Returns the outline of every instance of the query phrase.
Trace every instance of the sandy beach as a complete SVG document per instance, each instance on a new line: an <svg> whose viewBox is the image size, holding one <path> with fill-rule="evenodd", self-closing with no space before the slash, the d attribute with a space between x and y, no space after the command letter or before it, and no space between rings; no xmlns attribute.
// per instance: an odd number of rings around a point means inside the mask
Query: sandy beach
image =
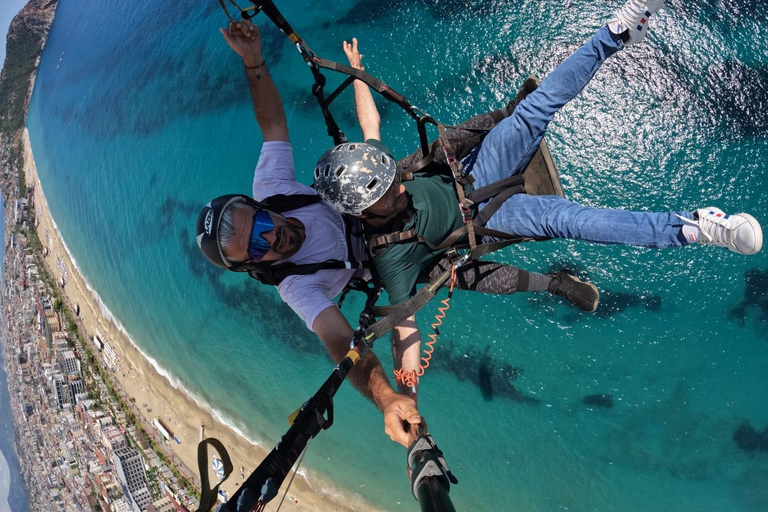
<svg viewBox="0 0 768 512"><path fill-rule="evenodd" d="M70 258L52 218L40 184L31 149L26 128L23 137L25 170L27 185L35 188L34 200L37 216L37 231L44 248L46 266L62 288L72 307L79 306L79 320L90 343L97 328L114 350L119 364L117 369L108 373L113 376L113 380L123 391L136 416L141 419L145 429L156 440L160 439L157 429L151 425L153 418L161 417L181 443L162 441L161 446L170 460L174 462L190 480L199 485L197 470L197 445L201 438L201 424L206 437L217 437L228 449L234 468L233 473L222 487L230 496L267 454L269 450L253 444L225 424L215 419L210 409L198 405L185 391L175 388L167 378L160 374L146 357L141 353L115 321L102 313L98 300L91 291ZM354 504L345 499L343 503L335 502L332 495L339 491L332 489L324 496L312 490L304 478L297 476L286 497L283 506L285 510L308 511L379 510L359 498ZM277 497L267 506L267 510L276 510L288 479ZM315 488L328 485L315 482ZM211 470L212 483L217 481Z"/></svg>

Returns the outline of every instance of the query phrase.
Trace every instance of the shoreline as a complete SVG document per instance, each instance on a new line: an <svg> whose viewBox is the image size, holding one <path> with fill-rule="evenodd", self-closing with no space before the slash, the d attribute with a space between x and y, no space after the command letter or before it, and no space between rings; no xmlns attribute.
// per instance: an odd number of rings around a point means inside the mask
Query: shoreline
<svg viewBox="0 0 768 512"><path fill-rule="evenodd" d="M204 427L204 437L214 437L220 440L228 450L234 467L233 472L221 488L230 496L272 449L256 444L207 404L184 388L160 363L137 347L126 330L103 303L94 288L85 280L60 233L48 207L37 171L26 127L22 138L24 167L27 186L34 186L34 204L36 212L35 228L43 245L45 264L66 298L72 311L79 307L78 321L84 336L93 348L93 336L98 332L114 350L117 362L114 369L102 366L144 429L185 477L199 488L199 477L197 473L197 445ZM340 488L314 470L308 471L303 466L288 493L284 505L291 511L381 510L349 489ZM156 418L161 418L173 431L180 443L161 440L159 432L151 423ZM289 478L285 482L274 502L278 503ZM209 471L213 484L216 477Z"/></svg>

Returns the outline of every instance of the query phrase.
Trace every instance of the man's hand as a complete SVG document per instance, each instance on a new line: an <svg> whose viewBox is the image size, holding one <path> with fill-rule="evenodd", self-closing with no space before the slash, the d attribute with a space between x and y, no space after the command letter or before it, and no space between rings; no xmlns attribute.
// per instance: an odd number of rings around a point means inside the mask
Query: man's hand
<svg viewBox="0 0 768 512"><path fill-rule="evenodd" d="M399 394L395 394L389 398L383 408L385 428L385 433L389 435L391 439L407 448L418 438L418 427L422 420L414 402L411 398Z"/></svg>
<svg viewBox="0 0 768 512"><path fill-rule="evenodd" d="M381 142L381 120L371 93L367 85L359 80L354 80L353 85L355 96L355 101L358 118L363 134L363 140L373 139ZM351 67L363 71L364 67L361 62L363 57L358 50L358 42L356 38L352 38L352 45L346 41L343 42L343 48Z"/></svg>
<svg viewBox="0 0 768 512"><path fill-rule="evenodd" d="M229 45L243 60L245 66L258 66L264 62L262 55L261 40L257 26L252 25L250 21L245 21L241 22L231 22L228 30L221 28L220 30L226 41Z"/></svg>
<svg viewBox="0 0 768 512"><path fill-rule="evenodd" d="M353 37L351 46L347 41L343 41L343 48L346 55L349 61L351 67L361 70L364 70L364 66L362 65L362 61L363 55L360 54L358 50L358 40Z"/></svg>

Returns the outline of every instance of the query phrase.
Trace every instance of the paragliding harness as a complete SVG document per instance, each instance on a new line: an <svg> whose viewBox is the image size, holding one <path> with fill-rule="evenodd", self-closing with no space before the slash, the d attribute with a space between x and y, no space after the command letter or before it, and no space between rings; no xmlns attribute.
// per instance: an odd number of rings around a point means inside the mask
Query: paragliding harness
<svg viewBox="0 0 768 512"><path fill-rule="evenodd" d="M318 57L289 25L272 1L251 1L253 5L243 9L232 0L227 0L239 11L242 18L248 21L263 11L293 43L310 68L315 80L312 91L321 108L328 132L336 145L346 142L347 138L333 119L329 106L338 95L357 78L390 101L399 105L416 120L423 159L408 168L404 175L435 166L445 173L445 166L438 162L443 158L455 180L470 247L463 255L451 248L453 265L428 284L420 288L410 300L398 306L375 309L387 315L377 321L373 305L382 290L376 279L368 286L366 308L371 312L361 314L361 324L350 341L350 350L315 394L289 417L291 427L268 455L219 510L223 512L261 511L272 500L293 466L299 461L310 440L333 424L333 397L354 365L368 354L375 340L388 333L427 304L448 281L455 278L456 270L469 261L512 242L512 236L494 231L492 235L505 239L501 243L476 245L476 236L490 232L477 229L483 222L472 216L472 205L495 196L496 200L523 190L520 177L498 185L498 192L485 187L465 197L463 186L468 184L461 174L461 154L453 149L445 130L452 128L439 123L380 80L360 70ZM441 510L449 510L448 485L457 481L449 470L442 453L428 434L422 432L409 451L409 464L412 470L412 490L424 511L431 493L442 505ZM201 479L201 494L199 512L212 510L220 494L219 488L232 472L232 463L222 443L215 439L205 439L198 445L198 460ZM251 276L267 284L277 284L289 275L308 274L327 268L349 268L354 258L347 262L325 262L307 265L276 264L250 270ZM295 196L269 197L265 202L273 212L288 211L313 204L319 196ZM209 445L217 451L224 466L224 477L211 489L207 468L207 452ZM320 68L347 74L347 78L327 98L324 93L326 80ZM430 151L426 129L427 124L436 125L441 133L440 143ZM469 130L478 134L476 146L488 130ZM223 0L218 0L230 21L234 22ZM353 282L349 289L363 289L363 283Z"/></svg>
<svg viewBox="0 0 768 512"><path fill-rule="evenodd" d="M321 270L332 269L367 269L372 267L371 261L358 261L353 254L353 237L362 235L362 227L359 219L344 216L345 230L348 253L347 261L335 260L328 260L323 262L306 264L298 264L287 262L274 264L270 262L249 264L248 275L264 284L277 286L287 277L293 275L307 275L315 273ZM321 202L321 196L308 194L284 195L280 194L268 197L259 202L261 207L272 212L281 214Z"/></svg>
<svg viewBox="0 0 768 512"><path fill-rule="evenodd" d="M473 259L511 244L527 241L545 240L511 235L507 233L485 228L485 224L507 199L518 193L527 193L526 178L533 181L534 193L547 193L563 196L559 180L552 170L546 177L552 183L542 183L542 178L534 175L543 168L554 170L550 155L544 141L524 173L511 176L477 189L473 189L473 177L464 175L462 159L480 144L491 128L503 119L497 111L490 114L493 123L483 131L457 139L450 138L447 128L455 128L436 123L441 137L432 144L429 154L401 172L401 181L411 180L416 172L447 175L454 180L461 214L464 225L448 235L441 243L435 245L412 229L374 236L367 240L372 255L377 255L393 244L408 243L425 243L433 252L459 247L470 247L473 251ZM538 87L538 80L530 75L516 97L507 107L507 113L511 112L527 95ZM498 241L482 244L481 239L486 236L491 237ZM478 212L478 204L489 203ZM473 132L479 131L459 127L463 130Z"/></svg>

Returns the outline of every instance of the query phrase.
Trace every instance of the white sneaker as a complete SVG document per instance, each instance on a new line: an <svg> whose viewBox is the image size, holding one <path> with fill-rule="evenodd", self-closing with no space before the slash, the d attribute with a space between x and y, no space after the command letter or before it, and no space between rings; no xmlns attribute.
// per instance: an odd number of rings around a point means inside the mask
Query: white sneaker
<svg viewBox="0 0 768 512"><path fill-rule="evenodd" d="M695 210L694 215L698 219L693 221L687 220L692 224L698 225L700 231L699 236L699 242L703 244L725 247L734 252L747 255L755 254L761 250L763 240L761 227L757 220L749 214L743 213L728 215L718 208L712 207Z"/></svg>
<svg viewBox="0 0 768 512"><path fill-rule="evenodd" d="M615 14L608 24L617 22L627 29L627 39L624 46L635 44L643 40L648 30L648 21L649 17L660 9L664 4L666 0L628 0L626 4L620 9Z"/></svg>

